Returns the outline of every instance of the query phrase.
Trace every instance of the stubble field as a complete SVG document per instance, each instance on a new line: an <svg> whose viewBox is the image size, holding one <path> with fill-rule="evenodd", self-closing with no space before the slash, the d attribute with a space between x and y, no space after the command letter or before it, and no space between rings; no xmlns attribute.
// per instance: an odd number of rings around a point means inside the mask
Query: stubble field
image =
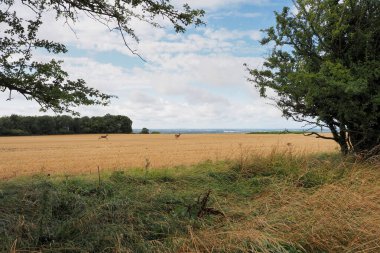
<svg viewBox="0 0 380 253"><path fill-rule="evenodd" d="M177 139L172 134L148 135L116 135L109 135L109 140L98 139L99 135L30 136L26 137L0 137L0 178L7 178L38 173L61 174L96 173L98 166L103 170L111 170L138 167L145 167L148 160L150 168L170 167L193 164L206 160L214 161L240 158L251 153L267 154L275 150L297 153L306 153L331 152L337 150L337 146L333 141L306 137L300 134L186 134Z"/></svg>

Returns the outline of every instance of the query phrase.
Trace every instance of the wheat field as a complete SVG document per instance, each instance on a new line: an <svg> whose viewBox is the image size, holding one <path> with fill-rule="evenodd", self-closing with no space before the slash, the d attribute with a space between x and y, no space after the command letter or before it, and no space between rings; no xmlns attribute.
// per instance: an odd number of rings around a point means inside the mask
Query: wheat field
<svg viewBox="0 0 380 253"><path fill-rule="evenodd" d="M306 137L300 134L185 134L177 139L171 134L144 135L134 134L125 135L121 134L114 134L105 139L99 139L99 135L71 135L49 136L7 137L0 137L0 178L7 178L38 173L57 174L63 174L96 173L98 166L102 170L108 170L123 169L135 167L145 167L148 160L149 168L160 168L194 164L206 160L214 161L238 158L253 152L265 155L275 149L283 150L296 153L311 153L336 151L338 147L333 141Z"/></svg>

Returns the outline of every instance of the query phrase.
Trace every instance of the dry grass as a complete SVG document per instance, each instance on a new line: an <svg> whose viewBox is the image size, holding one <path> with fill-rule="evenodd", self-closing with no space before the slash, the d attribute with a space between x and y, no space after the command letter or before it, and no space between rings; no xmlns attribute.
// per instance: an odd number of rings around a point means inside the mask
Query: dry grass
<svg viewBox="0 0 380 253"><path fill-rule="evenodd" d="M314 153L336 151L337 147L334 142L310 137L305 137L299 134L288 134L284 135L278 134L251 135L243 134L192 134L182 135L179 139L175 139L173 135L164 134L160 135L111 135L108 140L98 140L99 135L38 136L28 137L0 137L0 178L6 178L23 175L28 175L41 172L55 174L95 173L98 165L103 169L111 169L138 167L144 167L148 158L151 167L155 168L194 164L206 160L218 161L238 158L242 153L252 153L269 154L275 147L280 150L289 150L293 152Z"/></svg>
<svg viewBox="0 0 380 253"><path fill-rule="evenodd" d="M241 220L230 220L225 227L204 230L192 234L191 238L184 243L182 252L302 252L358 252L373 253L380 252L380 164L354 164L343 161L336 167L332 164L318 164L314 171L314 179L322 175L326 176L327 181L316 187L307 188L299 184L300 179L294 178L289 174L252 200L252 204L244 207L237 207L234 211L243 213ZM299 176L314 170L307 161L300 160L298 164L302 169L296 173ZM261 173L260 166L256 164L248 173ZM269 164L271 157L266 157L266 163L262 158L259 162ZM289 161L295 157L287 156ZM286 163L281 165L286 167Z"/></svg>
<svg viewBox="0 0 380 253"><path fill-rule="evenodd" d="M236 160L224 162L209 161L197 165L155 170L136 169L101 173L101 183L95 175L80 175L47 177L43 175L0 181L0 214L4 233L0 233L0 241L6 242L0 246L0 251L25 252L158 252L260 252L264 253L285 252L293 253L310 252L356 252L375 253L380 251L380 163L357 163L353 157L343 157L338 154L300 154L288 147L284 152L278 148L266 153L245 153L243 145L239 145ZM199 210L205 207L223 214L209 213L199 217ZM199 204L200 197L211 192L205 206Z"/></svg>

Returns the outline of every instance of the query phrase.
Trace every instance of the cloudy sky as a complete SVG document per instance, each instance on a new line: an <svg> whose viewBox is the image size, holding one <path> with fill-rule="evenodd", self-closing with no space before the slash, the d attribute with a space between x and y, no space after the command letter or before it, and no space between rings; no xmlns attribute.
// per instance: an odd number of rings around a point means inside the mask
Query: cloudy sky
<svg viewBox="0 0 380 253"><path fill-rule="evenodd" d="M137 50L148 62L144 62L130 53L117 33L108 31L106 27L84 16L80 16L80 21L71 26L75 33L62 21L58 22L52 17L47 17L40 36L64 43L68 46L69 53L54 57L64 60L64 69L70 73L71 79L83 78L89 86L97 88L106 93L119 96L107 107L82 107L78 109L82 116L100 116L108 113L126 115L132 119L134 128L247 128L251 129L270 128L300 128L301 124L281 118L281 113L269 101L260 97L253 84L246 81L248 74L242 64L246 63L253 67L260 67L269 50L258 43L263 34L259 31L274 24L274 11L280 11L284 5L291 6L291 0L173 0L178 6L186 2L193 8L203 8L206 12L205 20L208 25L195 28L191 28L184 34L176 34L170 26L163 29L153 28L146 24L134 23L135 30L141 41L137 44L131 41L131 47ZM33 115L54 114L40 112L37 103L32 101L25 101L22 96L17 96L11 101L6 101L8 94L0 93L0 111L2 115L18 114Z"/></svg>

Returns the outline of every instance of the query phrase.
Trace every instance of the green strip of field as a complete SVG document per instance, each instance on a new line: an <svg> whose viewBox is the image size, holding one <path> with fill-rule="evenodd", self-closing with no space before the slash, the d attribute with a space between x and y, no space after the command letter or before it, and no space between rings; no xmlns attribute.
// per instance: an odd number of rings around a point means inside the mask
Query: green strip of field
<svg viewBox="0 0 380 253"><path fill-rule="evenodd" d="M307 133L309 132L299 131L258 131L254 132L250 132L246 134L302 134Z"/></svg>

